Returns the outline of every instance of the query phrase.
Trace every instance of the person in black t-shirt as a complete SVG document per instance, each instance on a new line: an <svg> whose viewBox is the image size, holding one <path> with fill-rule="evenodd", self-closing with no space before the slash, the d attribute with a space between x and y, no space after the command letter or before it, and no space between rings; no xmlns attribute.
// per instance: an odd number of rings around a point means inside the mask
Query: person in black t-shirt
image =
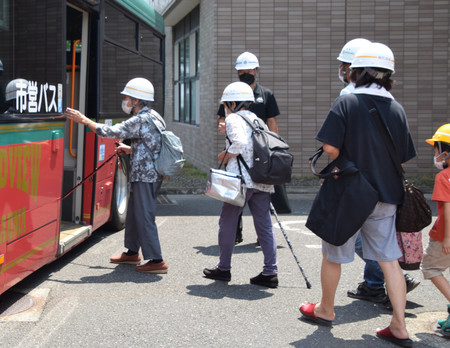
<svg viewBox="0 0 450 348"><path fill-rule="evenodd" d="M256 83L256 81L259 71L259 62L256 56L249 52L243 52L237 59L235 68L238 73L239 80L248 84L252 88L255 98L255 102L251 105L249 110L254 113L266 123L270 131L278 133L278 127L276 118L280 113L275 97L272 91ZM223 134L225 133L225 113L223 105L221 104L218 110L217 114L219 117L218 126L219 124L219 132Z"/></svg>
<svg viewBox="0 0 450 348"><path fill-rule="evenodd" d="M355 84L354 93L341 96L336 99L316 137L318 141L322 142L324 150L332 161L341 155L354 163L361 173L378 193L379 199L373 211L365 221L359 231L362 239L363 257L378 262L384 273L388 294L392 305L393 313L389 326L376 332L377 337L404 347L411 347L413 342L409 339L405 321L406 287L403 273L397 260L402 254L397 242L395 224L395 215L398 204L402 203L404 194L402 181L390 156L386 144L380 140L381 136L372 115L369 111L373 104L390 135L400 163L405 163L416 155L404 109L392 96L389 92L393 84L391 76L394 71L394 56L389 47L379 43L371 43L358 50L352 63L350 78ZM354 260L356 233L342 246L334 246L322 240L322 253L321 280L322 296L320 302L315 304L306 302L299 308L305 319L319 325L331 326L335 316L334 308L336 291L340 279L342 263L348 263ZM351 211L347 218L352 219Z"/></svg>

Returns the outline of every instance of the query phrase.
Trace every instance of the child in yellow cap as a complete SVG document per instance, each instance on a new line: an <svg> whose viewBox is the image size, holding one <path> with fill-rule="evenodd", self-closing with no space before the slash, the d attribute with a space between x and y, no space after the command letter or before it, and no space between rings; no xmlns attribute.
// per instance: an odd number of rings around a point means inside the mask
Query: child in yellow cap
<svg viewBox="0 0 450 348"><path fill-rule="evenodd" d="M450 222L450 187L450 124L445 124L438 129L432 138L426 140L430 145L434 146L434 165L441 171L436 175L432 197L432 201L437 202L438 217L429 233L429 244L423 259L421 268L425 279L430 279L442 294L446 297L448 302L450 303L450 284L442 273L450 268ZM447 309L449 314L447 318L438 321L438 328L446 333L450 333L450 304L448 304Z"/></svg>

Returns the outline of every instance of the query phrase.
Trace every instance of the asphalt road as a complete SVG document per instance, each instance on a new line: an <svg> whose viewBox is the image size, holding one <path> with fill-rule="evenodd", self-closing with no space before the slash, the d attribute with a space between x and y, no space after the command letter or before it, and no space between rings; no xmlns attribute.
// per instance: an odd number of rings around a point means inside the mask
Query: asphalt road
<svg viewBox="0 0 450 348"><path fill-rule="evenodd" d="M248 209L244 215L244 242L235 247L231 283L208 280L202 276L202 268L216 265L218 259L217 232L220 203L201 195L168 195L169 203L158 205L158 223L164 259L169 263L169 272L165 275L140 274L130 265L116 265L109 263L109 256L123 251L123 232L96 231L91 238L60 259L36 272L0 297L0 304L20 293L29 294L22 299L33 299L34 305L26 311L0 317L0 347L282 347L385 347L389 345L375 337L375 330L389 325L391 311L388 307L348 298L345 293L362 281L363 262L356 257L354 262L343 266L343 272L336 299L336 319L332 328L318 327L303 321L297 307L304 301L317 302L320 298L320 267L321 259L320 240L306 229L304 225L314 194L290 194L292 214L279 216L296 255L312 286L309 290L275 219L279 264L279 289L269 289L249 284L249 278L258 274L262 267L262 252L255 242L256 237ZM423 283L408 295L406 324L416 347L447 347L450 341L435 334L432 329L435 320L446 317L446 301L429 281L424 281L420 271L412 271L411 275ZM425 246L429 237L424 232Z"/></svg>

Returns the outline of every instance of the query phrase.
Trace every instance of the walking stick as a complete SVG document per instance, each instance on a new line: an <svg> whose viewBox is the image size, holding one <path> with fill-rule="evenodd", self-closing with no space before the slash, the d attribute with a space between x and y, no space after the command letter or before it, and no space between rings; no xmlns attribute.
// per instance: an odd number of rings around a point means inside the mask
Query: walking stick
<svg viewBox="0 0 450 348"><path fill-rule="evenodd" d="M307 288L310 289L311 285L306 276L294 252L291 244L285 232L279 219L275 209L272 203L270 203L270 209L277 221L284 237L299 268L304 279L306 283Z"/></svg>

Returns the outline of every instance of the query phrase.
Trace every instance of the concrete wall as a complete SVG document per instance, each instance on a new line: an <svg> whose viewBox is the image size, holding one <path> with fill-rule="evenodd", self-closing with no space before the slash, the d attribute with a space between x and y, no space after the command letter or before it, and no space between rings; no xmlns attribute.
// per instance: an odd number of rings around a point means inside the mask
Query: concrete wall
<svg viewBox="0 0 450 348"><path fill-rule="evenodd" d="M396 82L391 94L405 107L411 131L419 156L407 165L407 171L410 176L432 172L432 148L423 141L432 135L439 126L450 121L448 116L450 69L450 38L449 11L450 5L448 1L328 0L302 0L297 1L277 0L222 0L218 1L202 0L200 4L200 49L200 76L201 110L199 126L176 124L173 129L182 137L188 160L203 169L216 165L216 155L223 147L224 141L222 136L217 134L215 116L223 88L230 82L238 80L234 65L237 56L246 49L257 55L260 61L260 83L273 90L279 104L281 114L278 119L280 133L289 143L295 156L295 176L311 175L307 159L320 144L313 139L326 116L330 106L343 86L338 79L338 62L336 58L344 44L353 38L362 37L389 45L393 51L396 59ZM173 106L170 73L173 68L170 63L171 42L167 31L166 119L171 119L170 111Z"/></svg>

